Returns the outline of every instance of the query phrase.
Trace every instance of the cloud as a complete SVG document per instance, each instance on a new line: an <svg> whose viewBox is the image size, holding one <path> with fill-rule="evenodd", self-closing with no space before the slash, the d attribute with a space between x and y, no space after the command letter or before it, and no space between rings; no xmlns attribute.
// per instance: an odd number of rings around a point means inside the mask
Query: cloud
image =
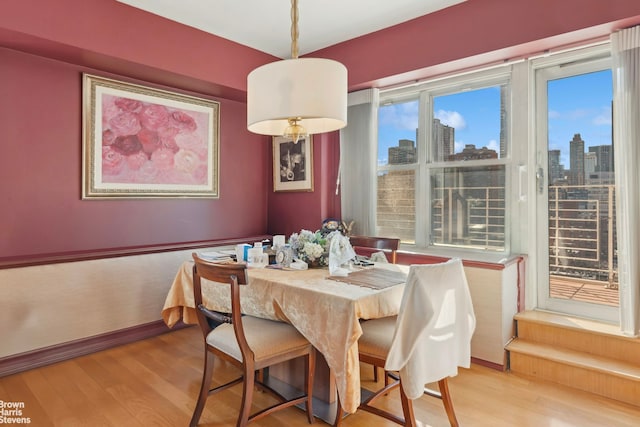
<svg viewBox="0 0 640 427"><path fill-rule="evenodd" d="M465 145L466 144L462 141L455 141L454 146L455 153L459 153L460 152L464 149Z"/></svg>
<svg viewBox="0 0 640 427"><path fill-rule="evenodd" d="M578 120L589 116L593 114L593 112L587 109L574 109L576 110L567 111L566 116L569 120Z"/></svg>
<svg viewBox="0 0 640 427"><path fill-rule="evenodd" d="M459 113L455 111L438 110L435 114L435 118L439 119L442 123L449 126L459 130L466 128L466 122L463 116Z"/></svg>
<svg viewBox="0 0 640 427"><path fill-rule="evenodd" d="M598 111L591 109L578 109L563 111L549 110L548 115L549 120L559 120L576 121L584 119L588 119L595 125L611 125L611 111L610 107L603 107Z"/></svg>
<svg viewBox="0 0 640 427"><path fill-rule="evenodd" d="M403 103L384 106L379 110L379 120L381 124L392 126L397 129L414 130L418 128L418 101L413 102Z"/></svg>
<svg viewBox="0 0 640 427"><path fill-rule="evenodd" d="M486 147L499 153L500 151L499 143L495 140L490 140Z"/></svg>
<svg viewBox="0 0 640 427"><path fill-rule="evenodd" d="M603 107L601 110L600 114L596 115L593 119L592 123L597 126L609 126L612 124L611 113L611 108L609 107Z"/></svg>

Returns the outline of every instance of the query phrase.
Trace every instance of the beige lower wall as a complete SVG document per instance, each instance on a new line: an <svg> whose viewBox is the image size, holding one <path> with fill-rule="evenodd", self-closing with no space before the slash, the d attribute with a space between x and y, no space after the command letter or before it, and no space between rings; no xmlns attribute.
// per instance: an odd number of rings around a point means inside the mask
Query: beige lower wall
<svg viewBox="0 0 640 427"><path fill-rule="evenodd" d="M178 251L36 266L0 270L0 358L160 320L165 297L182 262L190 258L192 250Z"/></svg>
<svg viewBox="0 0 640 427"><path fill-rule="evenodd" d="M190 258L192 250L179 251L0 270L0 358L160 320L165 298L181 263ZM502 270L465 267L477 321L476 329L472 342L472 357L501 365L504 363L504 345L512 335L512 319L516 312L517 294L517 272L514 264Z"/></svg>
<svg viewBox="0 0 640 427"><path fill-rule="evenodd" d="M517 311L517 264L513 263L502 270L497 270L467 267L465 269L476 317L476 328L471 344L472 357L500 365L504 365L504 347L513 335L513 317Z"/></svg>

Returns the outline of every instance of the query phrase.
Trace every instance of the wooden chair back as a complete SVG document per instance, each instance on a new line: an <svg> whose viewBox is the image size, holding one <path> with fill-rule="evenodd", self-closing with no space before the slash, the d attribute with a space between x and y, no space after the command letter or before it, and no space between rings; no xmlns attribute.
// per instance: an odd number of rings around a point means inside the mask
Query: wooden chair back
<svg viewBox="0 0 640 427"><path fill-rule="evenodd" d="M381 250L389 253L391 257L391 263L396 263L397 257L397 250L399 249L400 239L398 238L375 237L369 236L350 236L349 240L354 250L357 247Z"/></svg>
<svg viewBox="0 0 640 427"><path fill-rule="evenodd" d="M277 410L304 403L306 407L308 423L314 422L312 402L313 381L315 365L315 348L292 326L287 323L264 319L248 315L243 318L240 300L240 287L249 284L246 263L232 263L222 264L208 261L193 253L193 275L194 297L198 322L203 333L205 344L205 363L200 391L189 427L195 427L198 423L208 397L236 384L243 383L242 401L236 426L243 427L250 422L266 416ZM271 365L285 362L300 357L305 357L305 393L299 396L285 397L265 382L264 369ZM229 286L231 306L231 314L226 314L213 311L204 306L202 292L202 279L212 282L214 286ZM242 372L241 377L210 389L214 362L218 357L238 367ZM256 385L278 397L278 402L266 408L251 414L254 386ZM206 319L211 319L232 325L211 326ZM248 336L254 347L249 346ZM236 349L233 335L237 343Z"/></svg>
<svg viewBox="0 0 640 427"><path fill-rule="evenodd" d="M245 263L235 263L223 264L211 262L199 257L197 253L193 253L192 256L194 261L193 274L194 298L197 319L205 339L209 333L213 328L207 320L207 318L218 322L234 324L241 348L246 345L245 349L249 349L248 348L240 320L242 312L240 302L240 286L248 284L247 268ZM202 290L202 278L209 281L214 282L220 285L225 285L230 286L231 313L227 314L211 310L205 307L203 303Z"/></svg>

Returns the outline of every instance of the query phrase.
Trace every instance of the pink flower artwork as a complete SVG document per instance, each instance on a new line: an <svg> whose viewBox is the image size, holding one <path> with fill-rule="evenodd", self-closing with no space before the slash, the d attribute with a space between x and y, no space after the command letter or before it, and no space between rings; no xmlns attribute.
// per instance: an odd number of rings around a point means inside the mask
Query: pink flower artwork
<svg viewBox="0 0 640 427"><path fill-rule="evenodd" d="M106 183L194 185L206 185L208 177L207 171L210 154L208 147L208 115L204 112L177 108L113 95L103 94L102 99L102 182Z"/></svg>

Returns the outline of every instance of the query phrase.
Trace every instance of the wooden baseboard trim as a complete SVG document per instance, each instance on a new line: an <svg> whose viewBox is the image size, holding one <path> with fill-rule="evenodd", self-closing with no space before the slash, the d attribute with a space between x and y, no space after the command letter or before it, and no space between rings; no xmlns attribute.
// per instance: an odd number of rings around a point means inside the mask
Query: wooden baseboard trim
<svg viewBox="0 0 640 427"><path fill-rule="evenodd" d="M68 342L5 357L0 359L0 378L6 376L31 369L71 359L77 357L125 344L156 336L174 330L190 326L180 322L170 330L161 319L153 322Z"/></svg>
<svg viewBox="0 0 640 427"><path fill-rule="evenodd" d="M475 364L493 369L500 371L504 371L504 365L499 364L492 362L487 361L473 357L471 357L471 362Z"/></svg>

